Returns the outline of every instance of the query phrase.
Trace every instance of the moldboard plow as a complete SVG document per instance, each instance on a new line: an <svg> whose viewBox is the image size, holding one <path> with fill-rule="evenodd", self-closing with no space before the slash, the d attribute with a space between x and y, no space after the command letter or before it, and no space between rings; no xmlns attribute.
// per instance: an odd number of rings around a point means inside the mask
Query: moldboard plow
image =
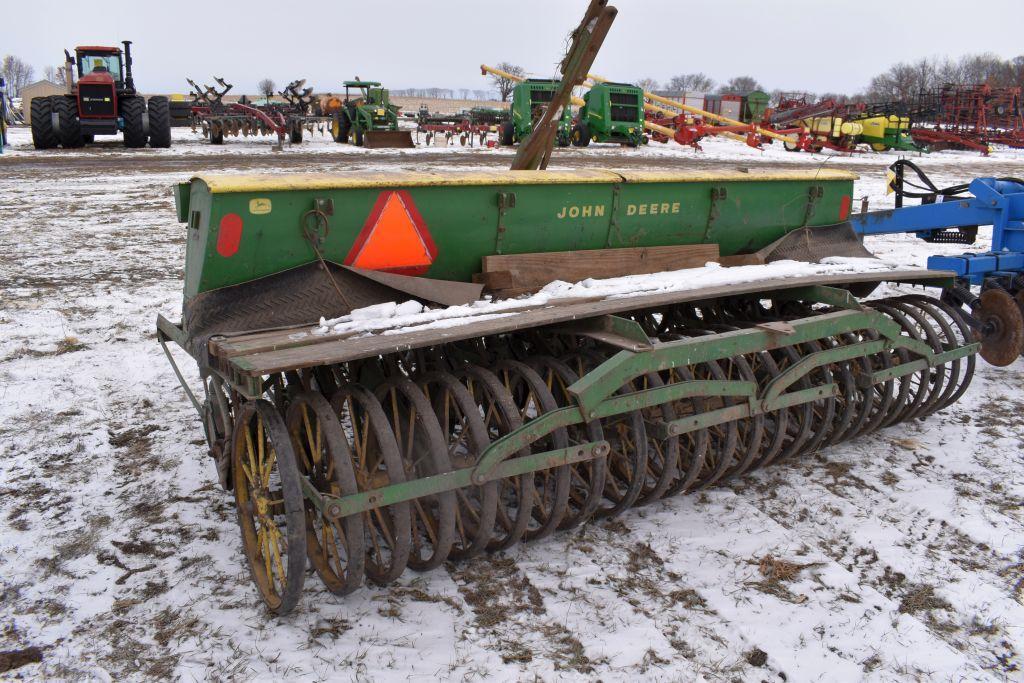
<svg viewBox="0 0 1024 683"><path fill-rule="evenodd" d="M884 281L952 290L955 273L895 267L870 257L848 223L854 176L845 172L715 173L521 170L504 172L196 177L175 187L176 210L188 233L182 322L158 318L158 338L199 414L222 485L234 493L248 568L268 609L281 615L296 606L310 565L332 593L348 594L366 581L388 584L409 568L421 571L546 535L668 496L702 489L743 473L941 410L961 397L971 380L980 347L1010 344L1000 330L1021 320L982 296L970 313L944 299L918 294L858 302ZM174 341L197 361L204 395L194 396L169 351ZM562 107L591 60L566 58L562 90L550 107ZM609 8L596 0L574 36L574 49L587 43L588 31ZM517 165L543 166L546 146L526 139ZM552 145L558 112L549 110L536 127Z"/></svg>

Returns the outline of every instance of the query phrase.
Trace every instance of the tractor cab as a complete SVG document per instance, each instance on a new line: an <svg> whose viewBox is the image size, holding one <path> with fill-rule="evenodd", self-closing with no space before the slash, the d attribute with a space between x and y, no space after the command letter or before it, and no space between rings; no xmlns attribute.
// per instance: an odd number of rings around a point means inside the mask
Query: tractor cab
<svg viewBox="0 0 1024 683"><path fill-rule="evenodd" d="M351 100L351 89L358 89L357 101L359 100L358 104L379 107L387 107L388 103L388 94L386 89L382 88L380 82L364 81L358 80L344 82L346 102Z"/></svg>
<svg viewBox="0 0 1024 683"><path fill-rule="evenodd" d="M398 131L398 107L390 103L389 92L380 82L363 81L357 77L355 80L344 81L345 97L341 111L335 113L332 125L332 135L336 142L347 142L351 139L357 146L378 147L397 147L410 148L414 146L410 131Z"/></svg>
<svg viewBox="0 0 1024 683"><path fill-rule="evenodd" d="M124 71L122 59L122 52L118 47L80 46L75 49L77 68L80 80L87 82L94 82L105 81L108 77L120 86L124 81Z"/></svg>

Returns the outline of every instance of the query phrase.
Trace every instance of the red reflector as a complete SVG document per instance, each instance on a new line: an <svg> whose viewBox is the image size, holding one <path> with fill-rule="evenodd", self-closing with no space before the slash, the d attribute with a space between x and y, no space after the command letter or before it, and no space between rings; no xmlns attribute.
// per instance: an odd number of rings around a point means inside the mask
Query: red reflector
<svg viewBox="0 0 1024 683"><path fill-rule="evenodd" d="M242 233L243 223L242 219L238 214L230 213L223 216L219 223L219 232L216 247L217 253L223 257L232 257L238 250Z"/></svg>
<svg viewBox="0 0 1024 683"><path fill-rule="evenodd" d="M839 221L845 221L849 217L851 210L851 196L847 195L843 195L840 202Z"/></svg>

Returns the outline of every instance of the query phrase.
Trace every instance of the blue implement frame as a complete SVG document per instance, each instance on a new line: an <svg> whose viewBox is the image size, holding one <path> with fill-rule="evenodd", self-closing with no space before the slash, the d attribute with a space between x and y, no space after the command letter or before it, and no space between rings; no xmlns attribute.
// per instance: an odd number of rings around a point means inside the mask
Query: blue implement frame
<svg viewBox="0 0 1024 683"><path fill-rule="evenodd" d="M990 178L976 178L969 185L970 196L946 198L946 201L852 215L849 220L855 232L861 235L912 233L923 239L931 238L938 231L965 227L970 228L991 225L993 229L991 251L983 253L966 253L960 256L931 256L928 260L928 269L952 271L972 285L981 285L987 277L1016 276L1024 272L1024 183L1013 180Z"/></svg>

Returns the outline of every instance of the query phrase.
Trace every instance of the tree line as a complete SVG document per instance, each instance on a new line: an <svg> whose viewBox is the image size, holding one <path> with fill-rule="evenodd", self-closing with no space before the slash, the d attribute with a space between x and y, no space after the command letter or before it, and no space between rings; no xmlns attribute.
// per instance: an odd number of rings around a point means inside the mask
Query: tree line
<svg viewBox="0 0 1024 683"><path fill-rule="evenodd" d="M832 99L841 103L852 101L878 102L895 101L911 101L922 93L932 91L947 85L961 85L986 84L995 88L1018 87L1024 90L1024 54L1007 60L990 53L965 55L959 59L941 58L923 58L915 62L899 62L884 72L873 77L862 91L854 93L829 92L815 93L799 91L811 100ZM676 92L712 92L722 93L760 90L770 93L772 105L777 105L780 99L792 90L764 88L753 76L738 76L720 84L704 73L678 74L662 84L651 78L641 79L636 83L648 91L664 90Z"/></svg>

